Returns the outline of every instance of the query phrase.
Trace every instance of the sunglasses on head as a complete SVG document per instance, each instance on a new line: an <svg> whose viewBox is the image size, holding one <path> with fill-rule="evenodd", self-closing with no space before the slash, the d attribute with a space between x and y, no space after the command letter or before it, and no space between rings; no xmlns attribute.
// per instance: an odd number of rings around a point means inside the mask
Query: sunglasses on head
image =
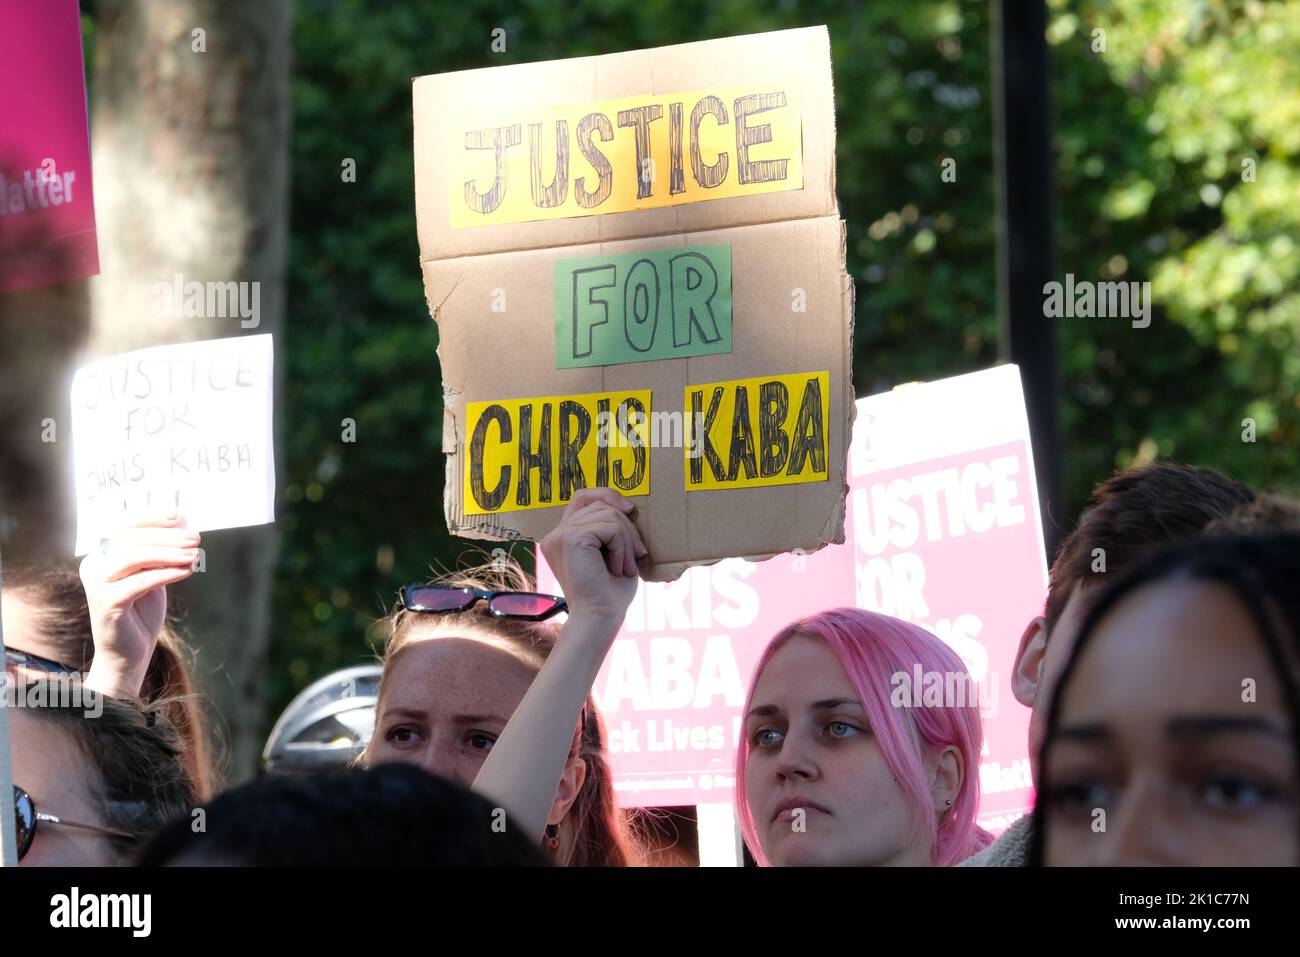
<svg viewBox="0 0 1300 957"><path fill-rule="evenodd" d="M14 804L16 831L17 857L20 862L31 846L38 824L42 823L84 830L105 835L121 837L130 839L134 836L119 830L76 822L38 811L28 793L18 785L14 785Z"/></svg>
<svg viewBox="0 0 1300 957"><path fill-rule="evenodd" d="M52 673L76 673L77 670L59 662L30 653L11 648L5 648L4 655L6 666L15 666Z"/></svg>
<svg viewBox="0 0 1300 957"><path fill-rule="evenodd" d="M564 598L540 593L507 591L491 591L478 589L438 585L409 584L401 589L402 606L409 611L424 613L449 613L466 611L480 600L487 600L489 610L494 616L535 621L545 620L568 609ZM578 725L580 735L586 724L588 710L584 702Z"/></svg>
<svg viewBox="0 0 1300 957"><path fill-rule="evenodd" d="M497 617L542 621L568 609L563 597L532 592L496 591L439 585L409 584L401 589L402 606L407 610L420 613L451 613L467 611L479 601L487 601L489 613Z"/></svg>

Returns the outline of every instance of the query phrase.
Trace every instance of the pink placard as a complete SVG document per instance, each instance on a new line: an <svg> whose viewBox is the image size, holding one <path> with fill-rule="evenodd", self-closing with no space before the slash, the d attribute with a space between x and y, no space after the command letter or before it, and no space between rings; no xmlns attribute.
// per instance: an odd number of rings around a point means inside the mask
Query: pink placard
<svg viewBox="0 0 1300 957"><path fill-rule="evenodd" d="M99 272L78 0L0 0L0 147L0 289L20 289L93 275Z"/></svg>
<svg viewBox="0 0 1300 957"><path fill-rule="evenodd" d="M1028 712L1011 696L1010 671L1023 627L1043 609L1046 573L1033 465L1018 368L1004 367L858 400L850 463L845 545L831 545L811 555L787 554L758 564L733 559L690 571L675 583L641 583L624 625L599 674L593 691L606 719L616 790L624 806L680 805L731 800L743 700L755 663L772 635L795 619L838 605L865 607L918 623L943 639L961 656L980 687L986 741L981 766L981 824L998 833L1031 806L1033 794L1027 759ZM558 588L553 575L538 554L539 589Z"/></svg>

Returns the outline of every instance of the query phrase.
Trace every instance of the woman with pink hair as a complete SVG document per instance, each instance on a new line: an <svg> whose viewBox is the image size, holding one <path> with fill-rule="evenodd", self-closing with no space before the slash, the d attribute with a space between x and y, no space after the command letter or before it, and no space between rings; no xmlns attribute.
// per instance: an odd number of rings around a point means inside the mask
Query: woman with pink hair
<svg viewBox="0 0 1300 957"><path fill-rule="evenodd" d="M857 608L837 608L791 623L774 637L759 660L744 710L746 732L737 752L736 809L746 842L759 864L782 866L951 866L987 846L992 837L975 824L982 731L975 686L960 658L940 640L916 625Z"/></svg>
<svg viewBox="0 0 1300 957"><path fill-rule="evenodd" d="M952 865L984 847L992 838L975 825L982 732L974 685L960 658L933 635L916 626L870 612L844 607L806 618L783 628L763 654L745 709L745 739L738 754L737 805L745 837L759 862L776 865ZM539 543L574 610L564 636L534 679L480 769L473 786L533 835L540 835L560 780L573 727L636 590L637 561L646 551L630 518L635 506L613 490L598 487L575 495L558 526Z"/></svg>

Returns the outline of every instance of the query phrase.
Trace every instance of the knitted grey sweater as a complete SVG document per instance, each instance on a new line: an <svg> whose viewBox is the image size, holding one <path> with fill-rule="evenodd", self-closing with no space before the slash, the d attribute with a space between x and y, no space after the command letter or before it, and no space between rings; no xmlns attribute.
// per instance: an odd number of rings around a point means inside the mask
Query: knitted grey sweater
<svg viewBox="0 0 1300 957"><path fill-rule="evenodd" d="M1032 815L1025 815L1012 824L999 838L983 850L957 865L961 867L1023 867L1027 865L1031 835Z"/></svg>

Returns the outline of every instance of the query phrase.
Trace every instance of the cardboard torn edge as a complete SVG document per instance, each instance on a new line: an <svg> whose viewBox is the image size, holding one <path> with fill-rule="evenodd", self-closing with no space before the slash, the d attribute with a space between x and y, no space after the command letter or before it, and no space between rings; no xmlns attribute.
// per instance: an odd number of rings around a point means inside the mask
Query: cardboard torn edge
<svg viewBox="0 0 1300 957"><path fill-rule="evenodd" d="M828 518L823 534L836 523L838 517L839 532L835 537L822 539L814 547L792 546L784 551L753 555L727 556L713 559L675 562L649 565L638 563L641 578L648 582L674 582L693 567L708 567L734 558L755 564L788 554L796 547L803 548L804 554L812 554L832 544L841 544L845 543L844 520L844 507L842 502Z"/></svg>

